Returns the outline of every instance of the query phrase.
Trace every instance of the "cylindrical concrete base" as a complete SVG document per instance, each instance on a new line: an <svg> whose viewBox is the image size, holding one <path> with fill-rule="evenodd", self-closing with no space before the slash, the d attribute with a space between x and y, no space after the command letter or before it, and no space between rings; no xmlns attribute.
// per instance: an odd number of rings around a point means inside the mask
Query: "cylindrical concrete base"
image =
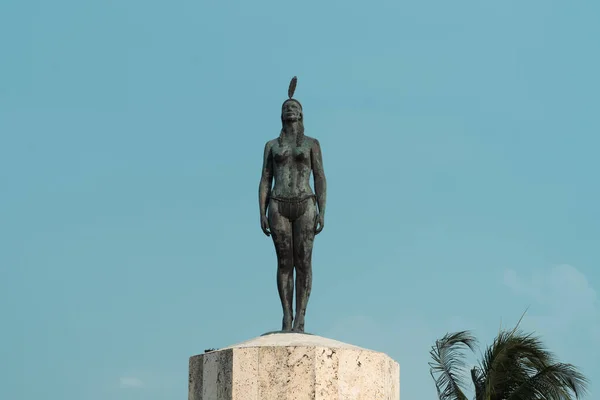
<svg viewBox="0 0 600 400"><path fill-rule="evenodd" d="M383 353L376 352L318 336L288 333L263 336L228 348L191 357L189 367L189 393L188 400L399 400L399 364Z"/></svg>

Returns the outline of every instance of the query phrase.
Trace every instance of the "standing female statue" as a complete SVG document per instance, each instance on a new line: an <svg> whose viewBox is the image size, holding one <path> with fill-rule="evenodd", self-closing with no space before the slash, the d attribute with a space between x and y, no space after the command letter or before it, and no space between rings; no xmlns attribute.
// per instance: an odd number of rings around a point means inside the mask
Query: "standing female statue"
<svg viewBox="0 0 600 400"><path fill-rule="evenodd" d="M276 251L278 264L277 273L277 284L283 310L282 331L304 332L305 315L312 284L312 267L311 263L314 237L324 228L324 216L326 204L326 179L324 173L320 145L318 140L304 135L303 114L300 102L292 98L296 87L297 78L293 77L290 83L287 100L282 105L282 129L278 138L268 141L265 146L261 181L259 187L259 199L261 227L266 236L272 236ZM294 269L296 276L295 284L296 294L296 314L293 316ZM309 183L311 170L314 177L314 194Z"/></svg>

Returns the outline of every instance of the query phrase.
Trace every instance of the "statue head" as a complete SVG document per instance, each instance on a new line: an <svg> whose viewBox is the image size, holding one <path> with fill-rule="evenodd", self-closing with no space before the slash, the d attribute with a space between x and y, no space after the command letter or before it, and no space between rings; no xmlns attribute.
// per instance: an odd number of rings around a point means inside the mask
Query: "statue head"
<svg viewBox="0 0 600 400"><path fill-rule="evenodd" d="M297 77L294 76L290 83L288 91L288 99L283 102L281 116L282 124L285 128L286 123L297 123L299 130L297 133L296 143L298 147L302 144L304 137L303 114L301 103L293 97L297 82ZM283 128L279 138L280 146L282 141Z"/></svg>
<svg viewBox="0 0 600 400"><path fill-rule="evenodd" d="M303 118L302 107L300 103L295 99L290 98L285 101L282 106L282 110L281 114L282 122L295 122L297 121L302 122Z"/></svg>

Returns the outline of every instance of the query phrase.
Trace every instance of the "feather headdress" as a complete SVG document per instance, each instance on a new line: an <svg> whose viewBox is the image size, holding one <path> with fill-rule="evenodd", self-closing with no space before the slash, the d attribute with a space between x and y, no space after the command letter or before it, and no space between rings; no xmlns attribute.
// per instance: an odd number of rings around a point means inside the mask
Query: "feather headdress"
<svg viewBox="0 0 600 400"><path fill-rule="evenodd" d="M297 78L295 75L291 80L290 85L289 83L288 95L289 99L292 99L296 88L297 82Z"/></svg>
<svg viewBox="0 0 600 400"><path fill-rule="evenodd" d="M295 75L291 80L289 85L288 92L288 99L285 100L283 104L284 105L288 102L293 101L295 104L296 102L302 111L302 106L300 102L293 98L297 83L297 78ZM300 118L299 122L300 126L300 130L297 134L296 139L296 145L301 146L304 140L304 128L302 120L303 120L303 115L301 110L300 113ZM283 130L282 130L278 139L280 147L283 143L282 134L283 136ZM282 112L282 123L284 122L283 115L283 109Z"/></svg>
<svg viewBox="0 0 600 400"><path fill-rule="evenodd" d="M284 104L290 101L292 101L296 103L302 108L301 104L298 100L293 98L295 91L297 83L297 78L295 75L291 80L289 85L288 92L288 99L284 100Z"/></svg>

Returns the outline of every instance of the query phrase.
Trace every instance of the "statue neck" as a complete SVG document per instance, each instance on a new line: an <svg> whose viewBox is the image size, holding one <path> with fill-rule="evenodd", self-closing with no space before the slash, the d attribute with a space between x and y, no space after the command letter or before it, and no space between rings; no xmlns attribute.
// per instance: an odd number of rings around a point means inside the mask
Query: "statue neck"
<svg viewBox="0 0 600 400"><path fill-rule="evenodd" d="M301 128L299 121L295 121L291 122L288 122L284 124L283 129L282 136L287 139L294 139L300 134Z"/></svg>

